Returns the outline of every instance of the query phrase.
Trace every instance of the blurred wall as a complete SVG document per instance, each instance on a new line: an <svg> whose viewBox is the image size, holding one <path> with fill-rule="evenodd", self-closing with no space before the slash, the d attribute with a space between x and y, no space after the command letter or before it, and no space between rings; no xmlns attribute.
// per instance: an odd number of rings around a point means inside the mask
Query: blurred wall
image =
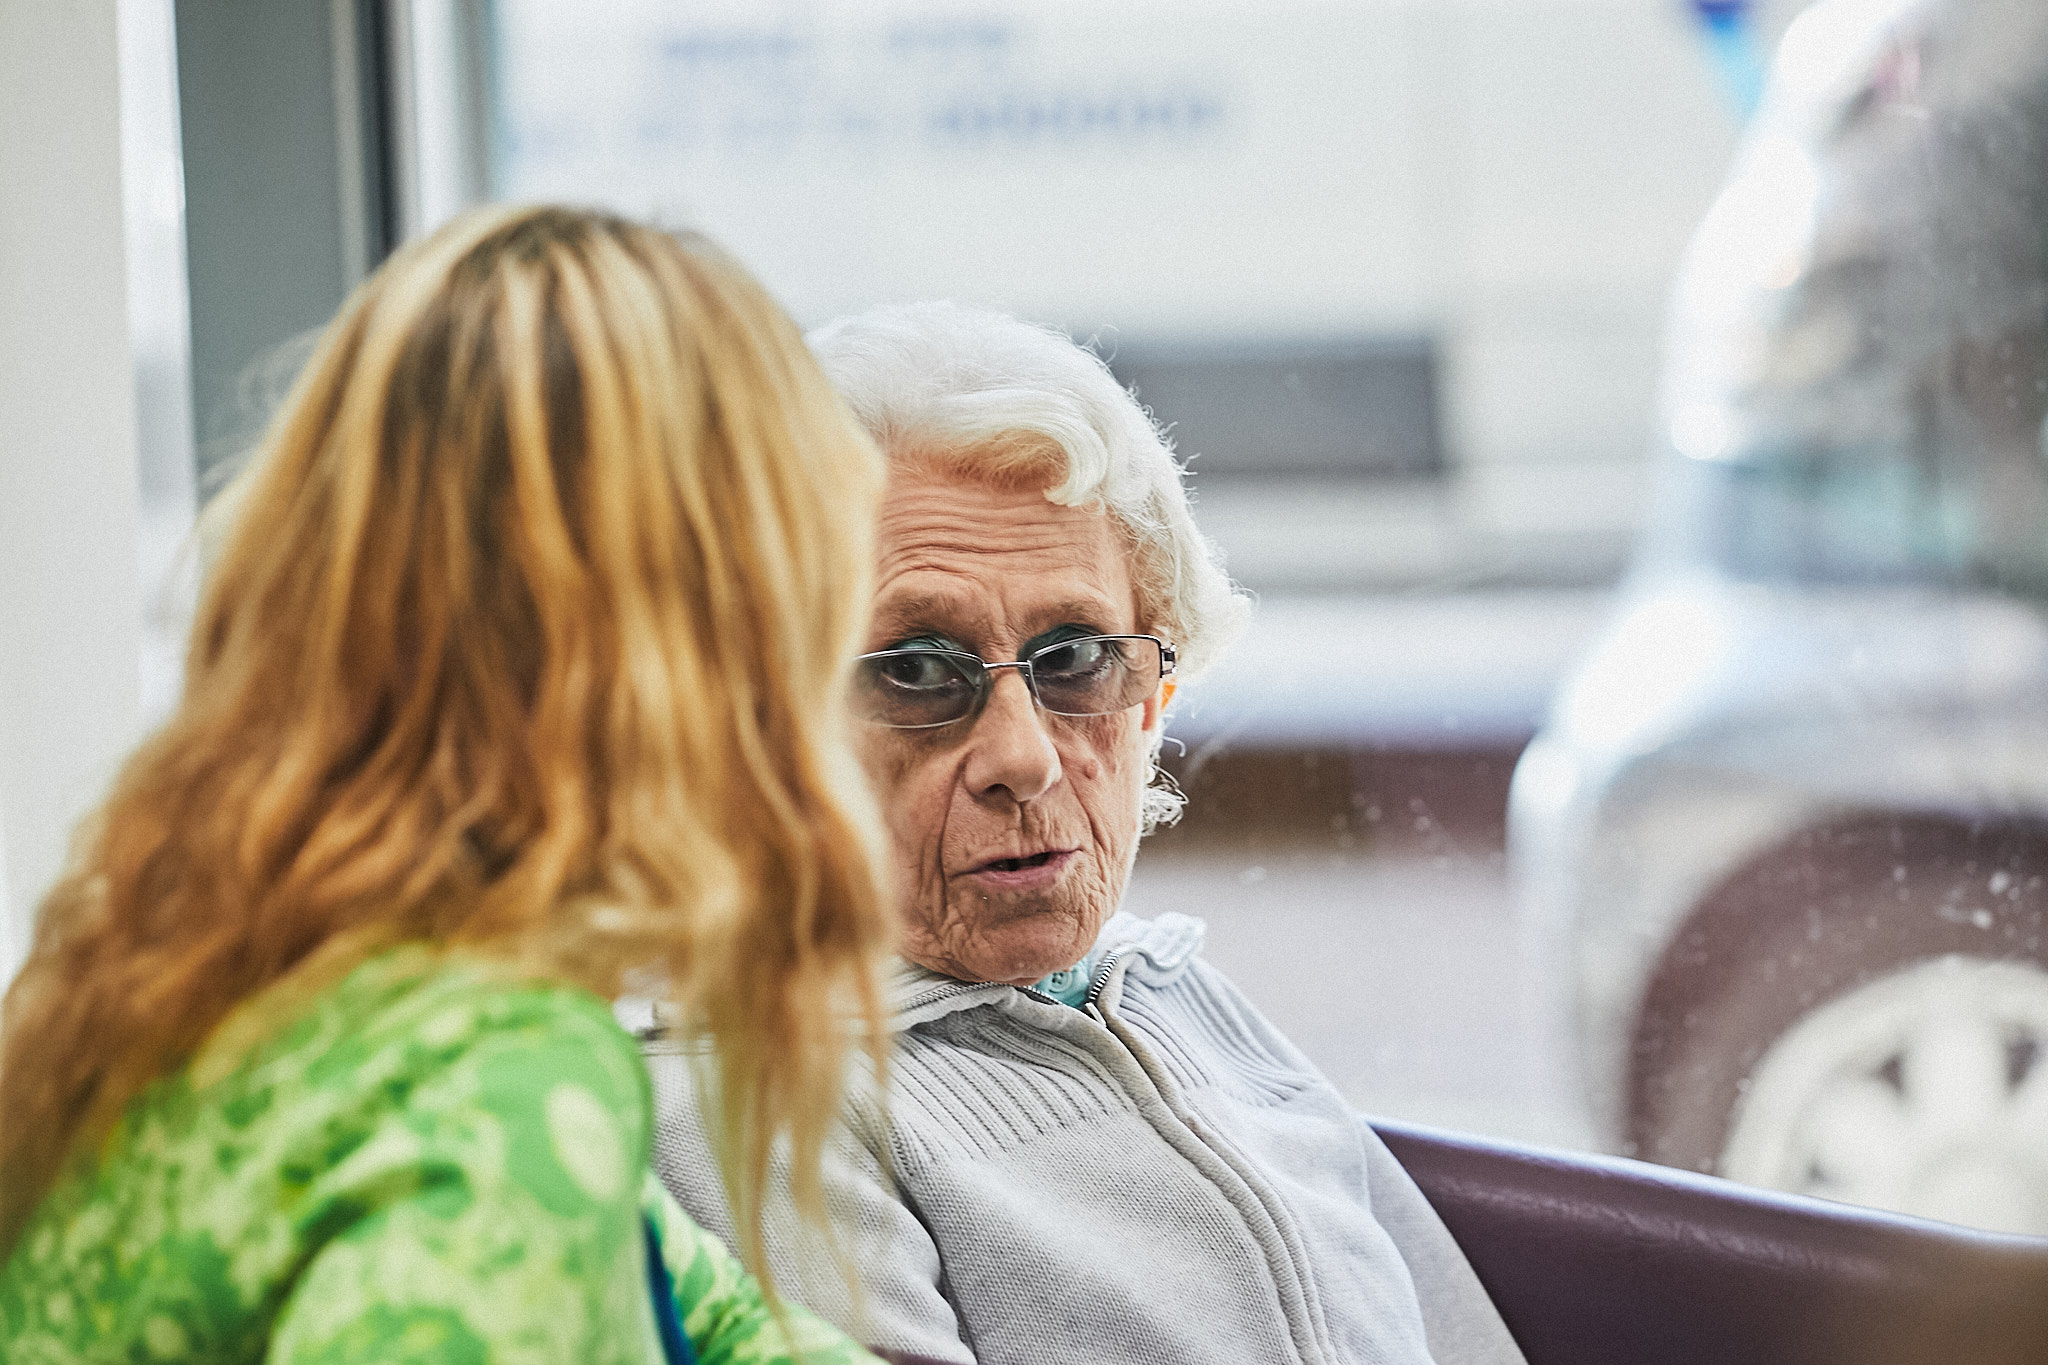
<svg viewBox="0 0 2048 1365"><path fill-rule="evenodd" d="M32 905L60 865L68 831L133 739L138 706L141 595L138 584L139 488L134 384L126 296L116 0L0 0L0 850L0 973L10 973L22 950Z"/></svg>

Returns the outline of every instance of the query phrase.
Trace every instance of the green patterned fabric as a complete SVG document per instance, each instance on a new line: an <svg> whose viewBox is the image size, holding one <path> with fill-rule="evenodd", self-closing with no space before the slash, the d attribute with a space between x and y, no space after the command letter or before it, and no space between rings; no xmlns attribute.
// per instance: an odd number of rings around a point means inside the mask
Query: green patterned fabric
<svg viewBox="0 0 2048 1365"><path fill-rule="evenodd" d="M134 1101L95 1164L62 1180L37 1210L0 1275L0 1358L13 1365L167 1361L492 1365L650 1365L662 1359L648 1288L643 1217L657 1228L685 1329L703 1365L761 1365L799 1359L821 1365L873 1360L845 1337L792 1306L779 1326L754 1282L716 1240L691 1223L649 1173L650 1088L636 1048L600 999L574 988L511 980L500 970L410 946L376 955L234 1056L229 1026L186 1069L157 1083Z"/></svg>

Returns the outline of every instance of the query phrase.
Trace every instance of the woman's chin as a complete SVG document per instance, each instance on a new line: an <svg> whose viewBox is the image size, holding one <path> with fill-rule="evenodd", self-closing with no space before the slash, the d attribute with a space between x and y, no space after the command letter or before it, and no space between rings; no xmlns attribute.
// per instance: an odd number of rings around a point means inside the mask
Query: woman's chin
<svg viewBox="0 0 2048 1365"><path fill-rule="evenodd" d="M1049 909L1043 913L980 926L966 943L935 941L913 932L907 935L901 953L911 961L960 980L1029 986L1078 962L1093 946L1100 922L1082 923L1069 909Z"/></svg>
<svg viewBox="0 0 2048 1365"><path fill-rule="evenodd" d="M1071 919L1062 918L1050 924L1016 926L1020 931L1007 942L988 943L966 966L977 969L972 979L1022 986L1032 985L1052 974L1074 966L1089 952L1096 936L1093 930L1082 932Z"/></svg>

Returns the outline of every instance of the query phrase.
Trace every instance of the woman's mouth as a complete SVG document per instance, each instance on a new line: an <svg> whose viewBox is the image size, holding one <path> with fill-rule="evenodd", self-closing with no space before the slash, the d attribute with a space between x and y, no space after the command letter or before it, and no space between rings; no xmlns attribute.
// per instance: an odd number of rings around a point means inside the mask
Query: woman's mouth
<svg viewBox="0 0 2048 1365"><path fill-rule="evenodd" d="M994 859L973 868L965 875L988 889L1027 890L1049 885L1056 881L1066 866L1079 852L1075 849L1052 849L1015 857Z"/></svg>
<svg viewBox="0 0 2048 1365"><path fill-rule="evenodd" d="M1016 872L1029 868L1042 866L1049 860L1058 855L1056 851L1050 850L1024 857L995 860L978 870L991 870L1003 872Z"/></svg>

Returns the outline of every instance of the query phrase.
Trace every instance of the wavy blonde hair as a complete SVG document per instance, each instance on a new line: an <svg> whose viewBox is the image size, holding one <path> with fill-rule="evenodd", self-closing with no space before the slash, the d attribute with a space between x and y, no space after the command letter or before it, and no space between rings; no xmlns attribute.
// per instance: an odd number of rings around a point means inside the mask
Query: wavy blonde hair
<svg viewBox="0 0 2048 1365"><path fill-rule="evenodd" d="M183 706L128 763L39 912L31 957L5 997L0 1076L0 1255L69 1160L87 1159L130 1099L187 1060L236 1005L267 989L287 995L384 942L423 941L490 955L518 971L612 995L643 971L661 975L680 1017L715 1044L727 1175L747 1262L763 1271L758 1218L771 1145L790 1136L798 1204L823 1221L817 1154L838 1106L849 1046L884 1038L877 969L892 944L879 823L848 747L838 698L864 617L881 460L765 292L712 246L592 212L527 207L481 211L400 252L350 298L294 387L244 481L194 625Z"/></svg>

